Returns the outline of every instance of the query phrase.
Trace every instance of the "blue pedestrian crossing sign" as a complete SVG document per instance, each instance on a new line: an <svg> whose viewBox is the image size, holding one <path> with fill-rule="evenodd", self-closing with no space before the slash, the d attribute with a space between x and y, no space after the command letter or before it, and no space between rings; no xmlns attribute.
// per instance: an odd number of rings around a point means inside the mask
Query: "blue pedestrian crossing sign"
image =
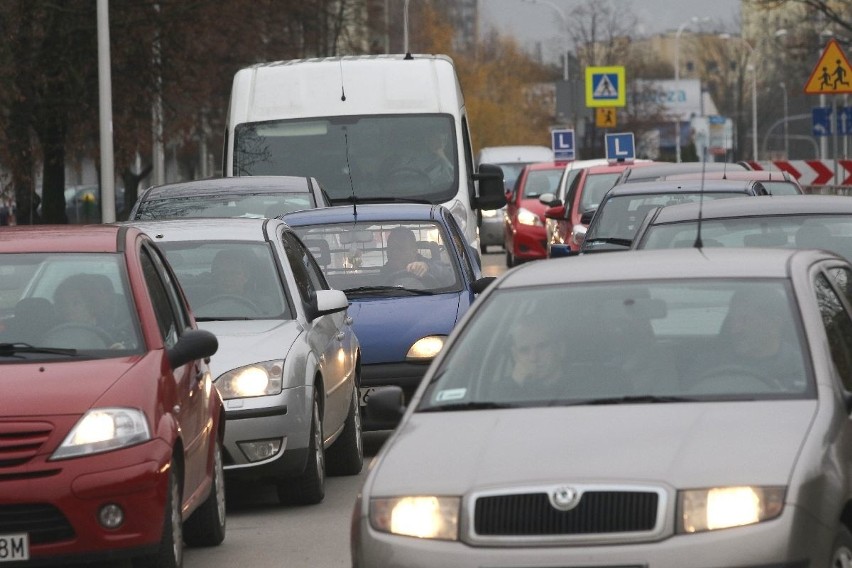
<svg viewBox="0 0 852 568"><path fill-rule="evenodd" d="M607 160L620 162L625 161L633 161L635 158L635 151L634 136L632 132L626 133L606 134L606 156Z"/></svg>
<svg viewBox="0 0 852 568"><path fill-rule="evenodd" d="M551 130L552 144L552 148L554 155L555 161L575 160L575 152L574 129Z"/></svg>
<svg viewBox="0 0 852 568"><path fill-rule="evenodd" d="M626 103L626 91L625 68L621 66L610 66L608 67L587 67L585 75L586 106L590 108L603 107L624 107Z"/></svg>

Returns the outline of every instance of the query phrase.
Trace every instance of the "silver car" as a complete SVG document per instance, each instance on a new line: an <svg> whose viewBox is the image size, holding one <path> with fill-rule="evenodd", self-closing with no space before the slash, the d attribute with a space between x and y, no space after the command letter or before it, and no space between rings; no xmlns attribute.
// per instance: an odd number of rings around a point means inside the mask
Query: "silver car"
<svg viewBox="0 0 852 568"><path fill-rule="evenodd" d="M359 392L360 347L347 314L348 301L343 291L331 290L309 251L285 223L274 219L188 219L131 223L149 234L167 255L201 328L216 334L220 348L209 365L225 404L226 418L224 458L226 477L275 482L282 503L316 504L323 499L326 464L330 474L359 474L363 461Z"/></svg>
<svg viewBox="0 0 852 568"><path fill-rule="evenodd" d="M374 460L354 508L352 532L353 567L598 567L847 566L852 558L852 419L852 264L824 250L682 249L585 256L534 263L509 271L489 288L458 325L427 373L398 426ZM398 397L382 396L368 400L370 411L399 412Z"/></svg>

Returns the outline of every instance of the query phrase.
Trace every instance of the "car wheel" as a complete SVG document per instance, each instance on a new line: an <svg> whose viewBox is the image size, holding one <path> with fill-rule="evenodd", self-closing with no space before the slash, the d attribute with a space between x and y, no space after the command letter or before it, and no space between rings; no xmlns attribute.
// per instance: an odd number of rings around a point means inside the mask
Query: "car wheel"
<svg viewBox="0 0 852 568"><path fill-rule="evenodd" d="M515 260L513 255L512 255L511 251L507 246L506 251L506 265L509 269L516 265L515 264Z"/></svg>
<svg viewBox="0 0 852 568"><path fill-rule="evenodd" d="M483 243L484 242L480 241L480 250L481 254L487 254L488 245Z"/></svg>
<svg viewBox="0 0 852 568"><path fill-rule="evenodd" d="M187 544L193 546L215 546L221 544L225 537L226 529L226 513L225 484L221 445L217 439L215 447L212 487L209 496L187 520L184 526L184 539Z"/></svg>
<svg viewBox="0 0 852 568"><path fill-rule="evenodd" d="M840 526L837 531L833 547L832 546L831 568L846 568L852 565L852 533L844 526Z"/></svg>
<svg viewBox="0 0 852 568"><path fill-rule="evenodd" d="M297 477L280 480L277 488L280 502L286 504L306 505L320 503L324 497L325 461L323 442L322 422L318 402L315 397L313 402L312 423L309 437L308 456L305 471Z"/></svg>
<svg viewBox="0 0 852 568"><path fill-rule="evenodd" d="M158 550L153 554L133 559L132 564L134 568L181 568L183 560L183 538L181 508L181 489L177 479L178 475L173 459L169 469L168 489L164 512L163 532Z"/></svg>
<svg viewBox="0 0 852 568"><path fill-rule="evenodd" d="M339 437L329 449L327 459L327 470L330 475L357 475L362 470L363 462L363 450L362 427L359 398L359 390L356 385L353 389L352 400L343 430Z"/></svg>

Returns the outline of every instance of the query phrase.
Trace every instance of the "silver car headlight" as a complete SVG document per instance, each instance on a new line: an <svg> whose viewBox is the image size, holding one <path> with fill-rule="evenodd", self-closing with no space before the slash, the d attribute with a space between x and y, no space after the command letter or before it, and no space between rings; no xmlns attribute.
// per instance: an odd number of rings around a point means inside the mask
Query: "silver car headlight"
<svg viewBox="0 0 852 568"><path fill-rule="evenodd" d="M100 408L90 410L78 421L51 457L52 461L106 452L141 443L151 439L149 427L144 413L138 409L126 408Z"/></svg>
<svg viewBox="0 0 852 568"><path fill-rule="evenodd" d="M521 207L518 211L517 217L518 223L522 225L533 226L543 226L542 222L538 215L529 210Z"/></svg>
<svg viewBox="0 0 852 568"><path fill-rule="evenodd" d="M775 518L780 515L783 509L786 487L741 486L739 487L721 487L680 491L678 495L678 533L693 533L749 525Z"/></svg>
<svg viewBox="0 0 852 568"><path fill-rule="evenodd" d="M369 515L371 526L376 530L391 534L429 539L450 540L458 540L458 522L460 503L459 497L411 496L392 498L371 498Z"/></svg>
<svg viewBox="0 0 852 568"><path fill-rule="evenodd" d="M283 384L283 376L284 360L276 360L256 363L229 371L218 377L214 382L223 399L245 398L278 394L282 392Z"/></svg>
<svg viewBox="0 0 852 568"><path fill-rule="evenodd" d="M410 362L427 362L432 360L440 351L443 346L447 336L427 336L420 339L413 344L409 349L406 355L406 360Z"/></svg>

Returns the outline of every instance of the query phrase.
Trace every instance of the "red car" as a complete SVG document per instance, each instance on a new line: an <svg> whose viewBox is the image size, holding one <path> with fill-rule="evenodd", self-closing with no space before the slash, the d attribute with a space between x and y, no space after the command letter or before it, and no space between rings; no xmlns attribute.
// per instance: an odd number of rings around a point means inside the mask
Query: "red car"
<svg viewBox="0 0 852 568"><path fill-rule="evenodd" d="M588 227L588 223L581 223L581 217L584 212L596 208L608 190L613 187L622 172L631 167L639 167L647 162L610 164L582 168L575 176L567 189L564 203L559 201L552 201L552 206L546 209L544 214L547 220L545 230L546 256L550 257L550 247L554 244L566 244L574 254L579 251L581 242L574 238L575 231L582 232Z"/></svg>
<svg viewBox="0 0 852 568"><path fill-rule="evenodd" d="M221 543L225 535L225 497L221 447L225 425L222 399L212 383L206 361L219 347L215 336L198 328L168 263L152 241L135 228L105 225L16 227L0 230L0 519L0 562L46 565L131 558L134 566L180 567L184 544L208 546Z"/></svg>
<svg viewBox="0 0 852 568"><path fill-rule="evenodd" d="M507 193L507 205L504 217L504 247L506 251L506 266L511 267L524 261L546 258L546 235L544 214L546 206L538 200L541 195L555 192L565 168L565 163L549 162L541 162L526 165L518 177L513 189Z"/></svg>

